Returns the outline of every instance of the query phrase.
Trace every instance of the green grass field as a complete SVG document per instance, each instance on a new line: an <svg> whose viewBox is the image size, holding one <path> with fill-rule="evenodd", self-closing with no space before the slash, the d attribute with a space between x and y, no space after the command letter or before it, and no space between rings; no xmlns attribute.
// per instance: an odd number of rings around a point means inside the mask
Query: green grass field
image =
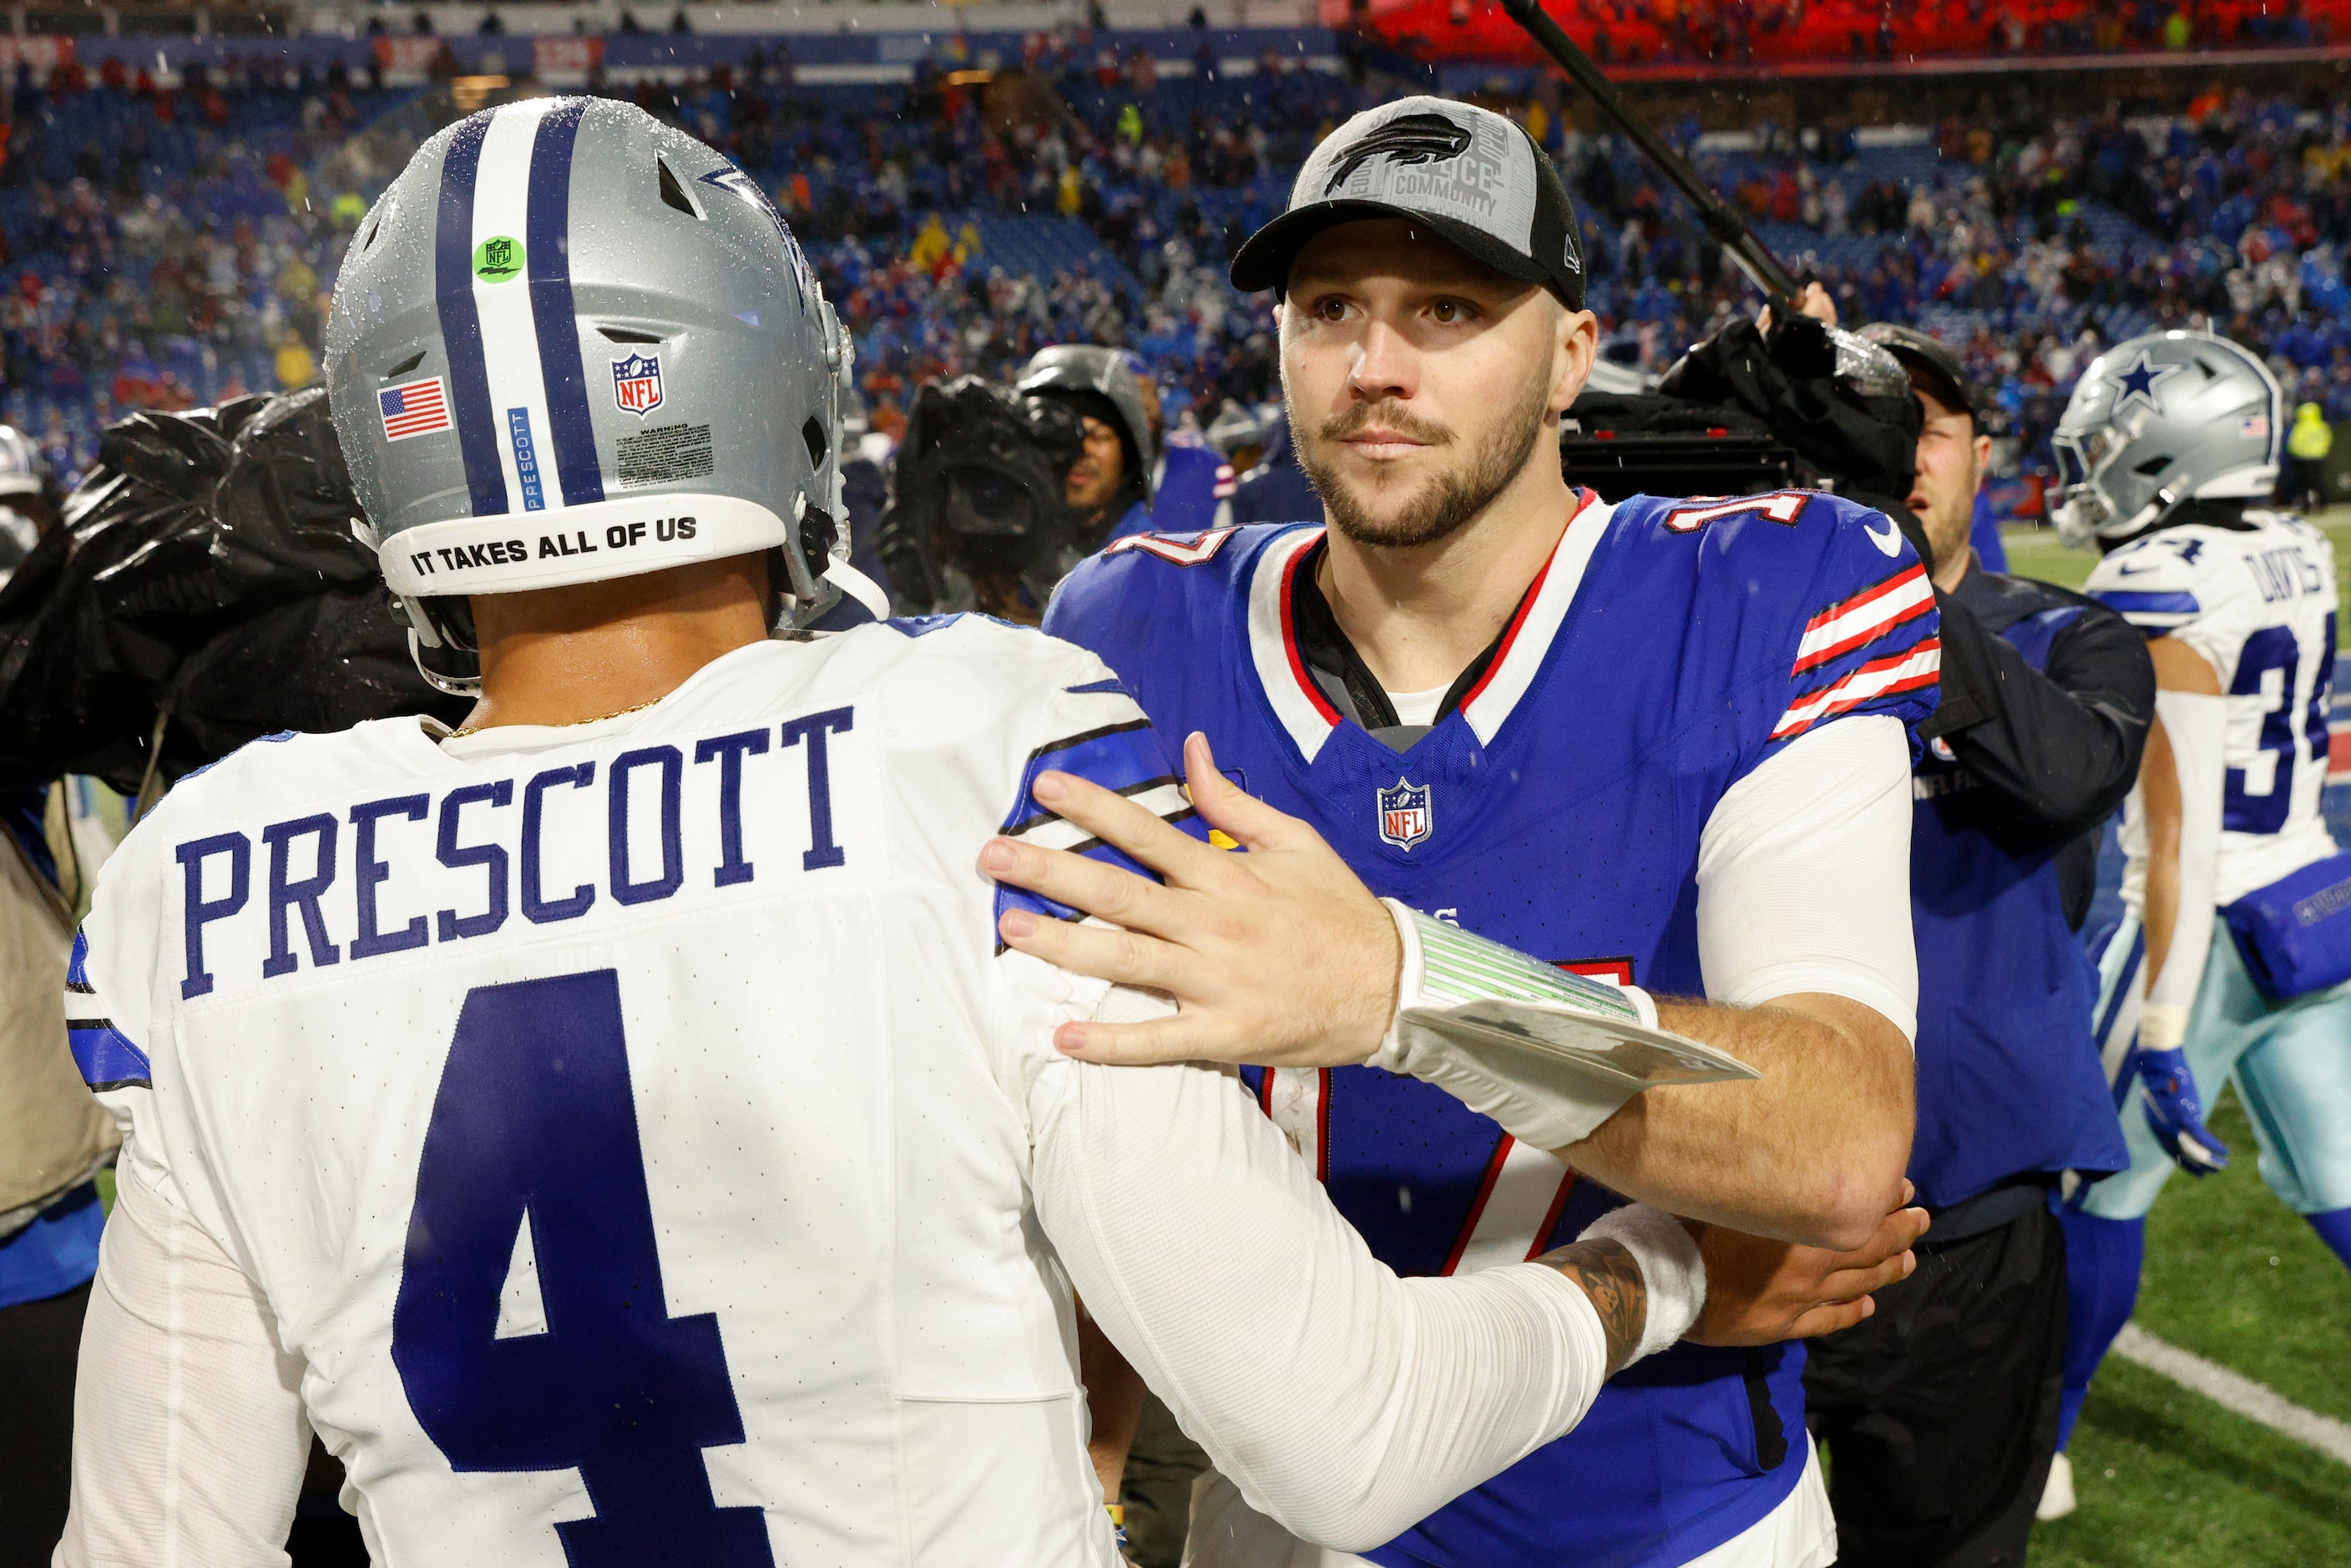
<svg viewBox="0 0 2351 1568"><path fill-rule="evenodd" d="M2351 1468L2234 1416L2152 1372L2110 1358L2095 1384L2072 1447L2080 1510L2070 1519L2037 1527L2032 1560L2040 1568L2306 1568L2351 1563ZM2238 1155L2231 1170L2200 1182L2174 1178L2152 1215L2137 1322L2165 1340L2262 1383L2308 1409L2351 1420L2351 1278L2303 1222L2273 1197L2255 1173L2252 1128L2231 1092L2216 1110L2212 1128ZM2006 536L2011 572L2079 588L2096 558L2061 548L2049 530L2019 529ZM2351 512L2340 508L2318 518L2334 540L2346 602L2351 602Z"/></svg>
<svg viewBox="0 0 2351 1568"><path fill-rule="evenodd" d="M2053 529L2034 528L2003 529L2003 539L2011 572L2079 590L2097 559L2093 553L2063 548ZM2335 547L2338 574L2338 588L2346 603L2351 603L2351 507L2337 507L2312 516L2326 530Z"/></svg>
<svg viewBox="0 0 2351 1568"><path fill-rule="evenodd" d="M2304 1568L2351 1563L2351 1468L2232 1415L2154 1373L2110 1358L2095 1383L2072 1447L2080 1509L2072 1518L2037 1528L2032 1561L2042 1568ZM2174 1178L2152 1214L2137 1322L2164 1339L2260 1381L2310 1409L2351 1417L2351 1277L2253 1172L2252 1128L2231 1093L2218 1107L2211 1125L2239 1155L2230 1170L2199 1182Z"/></svg>

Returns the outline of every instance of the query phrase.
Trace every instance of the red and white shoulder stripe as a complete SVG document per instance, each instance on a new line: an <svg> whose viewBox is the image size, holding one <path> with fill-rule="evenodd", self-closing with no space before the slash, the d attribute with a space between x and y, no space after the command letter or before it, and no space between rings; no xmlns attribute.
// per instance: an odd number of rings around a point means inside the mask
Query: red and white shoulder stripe
<svg viewBox="0 0 2351 1568"><path fill-rule="evenodd" d="M1905 649L1871 660L1849 671L1835 681L1799 695L1785 711L1769 737L1774 742L1789 740L1818 724L1884 698L1931 686L1938 682L1939 637L1928 637Z"/></svg>
<svg viewBox="0 0 2351 1568"><path fill-rule="evenodd" d="M1933 587L1922 564L1915 563L1818 613L1806 624L1792 671L1798 674L1832 661L1934 610Z"/></svg>

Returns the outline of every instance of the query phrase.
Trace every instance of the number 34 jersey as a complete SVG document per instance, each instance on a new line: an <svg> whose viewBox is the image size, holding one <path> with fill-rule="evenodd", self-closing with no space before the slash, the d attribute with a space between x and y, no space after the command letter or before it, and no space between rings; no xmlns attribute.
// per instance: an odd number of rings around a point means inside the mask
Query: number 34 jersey
<svg viewBox="0 0 2351 1568"><path fill-rule="evenodd" d="M84 1073L131 1126L124 1175L186 1210L259 1288L301 1373L305 1411L347 1467L380 1563L1109 1562L1069 1344L1069 1292L1025 1192L1031 1141L1019 1087L1050 1062L1053 1023L1091 1009L1101 989L995 947L993 890L973 862L1044 766L1083 773L1171 814L1186 810L1155 734L1096 659L1038 635L967 617L869 628L813 644L762 643L722 657L648 713L576 728L492 730L441 747L412 718L253 745L175 789L109 863L72 969L72 1041Z"/></svg>
<svg viewBox="0 0 2351 1568"><path fill-rule="evenodd" d="M2336 573L2332 546L2322 531L2290 515L2248 512L2244 529L2190 524L2160 530L2105 556L2090 577L2086 591L2149 633L2175 638L2202 655L2214 671L2227 702L2222 829L2215 893L2224 905L2336 852L2321 810L2330 744L2328 721L2337 637ZM2144 821L2136 790L2127 804L2122 837L2127 861L2123 894L2128 908L2141 910L2146 857Z"/></svg>

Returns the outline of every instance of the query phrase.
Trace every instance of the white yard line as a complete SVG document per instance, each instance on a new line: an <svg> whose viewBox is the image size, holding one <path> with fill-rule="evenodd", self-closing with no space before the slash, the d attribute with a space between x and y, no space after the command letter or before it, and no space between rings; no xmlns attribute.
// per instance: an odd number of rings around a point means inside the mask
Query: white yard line
<svg viewBox="0 0 2351 1568"><path fill-rule="evenodd" d="M2133 1322L2126 1325L2112 1345L2114 1354L2159 1374L2234 1413L2351 1466L2351 1424L2301 1407L2261 1384L2166 1342Z"/></svg>

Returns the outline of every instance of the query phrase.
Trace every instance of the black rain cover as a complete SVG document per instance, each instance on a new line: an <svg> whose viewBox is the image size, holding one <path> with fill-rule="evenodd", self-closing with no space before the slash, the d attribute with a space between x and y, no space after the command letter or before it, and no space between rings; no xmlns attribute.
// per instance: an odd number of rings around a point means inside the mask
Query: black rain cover
<svg viewBox="0 0 2351 1568"><path fill-rule="evenodd" d="M104 433L98 464L67 500L60 522L0 591L0 784L40 783L68 771L92 772L127 792L141 782L158 708L170 706L160 772L169 780L261 736L287 728L329 730L394 713L432 713L454 719L467 705L433 691L408 664L405 632L386 600L371 553L349 533L358 512L321 388L269 397L253 396L189 413L137 413Z"/></svg>
<svg viewBox="0 0 2351 1568"><path fill-rule="evenodd" d="M998 577L1023 583L1041 598L1080 557L1076 522L1062 500L1063 479L1082 448L1082 432L1074 412L1052 397L1018 395L968 376L922 387L914 400L893 477L894 500L876 528L876 547L889 573L897 607L916 613L973 608L975 579Z"/></svg>
<svg viewBox="0 0 2351 1568"><path fill-rule="evenodd" d="M1711 338L1692 347L1666 374L1657 390L1668 397L1699 403L1730 405L1765 422L1776 436L1810 465L1835 481L1837 492L1905 497L1911 490L1922 414L1906 380L1892 395L1871 395L1839 378L1837 344L1822 323L1805 316L1776 326L1768 340L1750 319L1736 318Z"/></svg>

